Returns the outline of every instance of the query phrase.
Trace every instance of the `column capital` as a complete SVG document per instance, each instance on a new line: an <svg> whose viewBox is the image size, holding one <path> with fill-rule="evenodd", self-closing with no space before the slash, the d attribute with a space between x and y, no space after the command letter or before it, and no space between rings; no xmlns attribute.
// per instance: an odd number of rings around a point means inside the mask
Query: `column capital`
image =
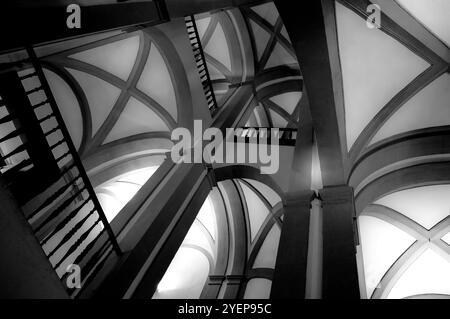
<svg viewBox="0 0 450 319"><path fill-rule="evenodd" d="M321 208L322 206L322 202L319 198L315 197L311 202L311 208L316 207Z"/></svg>
<svg viewBox="0 0 450 319"><path fill-rule="evenodd" d="M243 275L228 275L227 274L226 279L229 283L230 284L240 284L245 278L245 276Z"/></svg>
<svg viewBox="0 0 450 319"><path fill-rule="evenodd" d="M207 284L214 285L221 285L226 278L226 276L222 275L211 275L207 278L209 278L209 283Z"/></svg>
<svg viewBox="0 0 450 319"><path fill-rule="evenodd" d="M316 196L315 192L311 190L312 191L305 191L287 194L284 204L284 207L303 206L310 206L311 201L315 198L316 198Z"/></svg>

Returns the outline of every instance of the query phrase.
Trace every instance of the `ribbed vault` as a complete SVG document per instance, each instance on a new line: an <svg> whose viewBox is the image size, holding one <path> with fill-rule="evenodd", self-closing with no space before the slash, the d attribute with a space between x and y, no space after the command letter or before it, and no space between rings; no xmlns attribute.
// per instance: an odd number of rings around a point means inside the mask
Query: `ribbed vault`
<svg viewBox="0 0 450 319"><path fill-rule="evenodd" d="M180 125L190 127L191 116L190 97L178 88L186 86L186 74L179 74L184 70L178 57L170 42L161 32L153 28L132 32L124 33L96 41L58 53L44 56L43 63L50 83L67 126L78 149L93 184L108 216L112 219L119 211L153 174L165 159L165 155L171 148L170 131ZM183 109L179 106L183 98ZM142 180L142 176L146 176L146 180Z"/></svg>
<svg viewBox="0 0 450 319"><path fill-rule="evenodd" d="M208 283L215 278L226 275L230 275L242 278L236 297L243 298L268 298L274 269L282 223L282 216L283 212L280 195L263 183L252 179L234 179L219 182L217 187L213 189L208 198L203 205L167 271L161 281L153 298L215 298L208 289ZM192 256L201 253L208 262L208 267L201 266L201 259L187 265L186 260L191 260ZM231 289L224 281L224 293ZM193 278L197 276L201 278L202 284Z"/></svg>
<svg viewBox="0 0 450 319"><path fill-rule="evenodd" d="M249 112L242 123L243 126L254 127L260 127L297 128L299 120L300 108L299 106L303 91L302 78L298 62L289 37L273 1L260 5L242 9L242 13L245 17L251 40L255 68L256 72L254 84L257 98L257 102Z"/></svg>
<svg viewBox="0 0 450 319"><path fill-rule="evenodd" d="M335 18L335 27L342 81L345 134L348 154L344 155L349 172L348 182L355 190L361 251L359 257L363 265L360 269L361 293L368 298L416 298L433 295L449 295L450 249L445 239L449 232L448 169L448 129L450 118L448 103L449 78L447 57L450 52L448 45L442 50L447 34L435 26L445 20L445 3L436 2L398 1L383 7L381 29L369 29L366 24L368 1L340 1L332 1ZM430 20L431 12L436 15Z"/></svg>

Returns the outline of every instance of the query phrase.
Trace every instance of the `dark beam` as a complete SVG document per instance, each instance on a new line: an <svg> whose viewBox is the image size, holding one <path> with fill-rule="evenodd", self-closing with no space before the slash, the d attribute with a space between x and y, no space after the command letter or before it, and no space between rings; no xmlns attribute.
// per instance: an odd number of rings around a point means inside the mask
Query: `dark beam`
<svg viewBox="0 0 450 319"><path fill-rule="evenodd" d="M299 134L295 148L289 190L289 197L284 208L284 218L281 233L271 294L271 298L293 298L304 299L306 294L308 257L308 245L310 225L310 203L314 196L314 192L310 190L311 184L311 173L313 134L308 98L305 91L304 95L300 101L300 122L298 126Z"/></svg>
<svg viewBox="0 0 450 319"><path fill-rule="evenodd" d="M357 237L356 230L355 211L353 195L353 189L345 185L334 187L326 187L320 191L320 196L322 200L323 212L323 262L322 299L360 299L356 253Z"/></svg>
<svg viewBox="0 0 450 319"><path fill-rule="evenodd" d="M193 222L201 206L209 193L211 186L203 165L199 164L182 164L178 168L177 174L173 175L161 188L157 195L152 201L152 205L146 206L132 232L128 233L126 238L121 240L121 245L127 245L126 241L132 241L133 245L128 249L129 254L125 255L113 274L107 279L97 294L98 298L151 298L158 284Z"/></svg>
<svg viewBox="0 0 450 319"><path fill-rule="evenodd" d="M271 1L269 0L165 0L166 5L168 13L171 18L183 17L187 15L193 14L197 14L205 12L216 11L241 6L250 6L257 5L263 3Z"/></svg>
<svg viewBox="0 0 450 319"><path fill-rule="evenodd" d="M271 293L271 298L276 299L283 299L287 298L292 299L304 299L306 286L307 276L308 240L309 235L310 203L314 195L312 191L306 191L302 194L297 194L296 200L288 201L284 207L284 220L278 250Z"/></svg>
<svg viewBox="0 0 450 319"><path fill-rule="evenodd" d="M302 4L302 10L292 10L291 2L278 0L276 4L290 37L300 65L309 99L312 121L316 134L324 185L338 185L345 184L343 159L339 120L336 113L332 72L332 66L330 61L326 30L321 1L310 1Z"/></svg>
<svg viewBox="0 0 450 319"><path fill-rule="evenodd" d="M14 29L14 33L5 33L0 44L0 51L12 51L22 48L25 44L40 45L70 39L101 32L124 29L136 26L144 25L148 26L163 23L171 19L180 18L187 15L228 9L241 6L247 7L264 3L270 0L154 0L132 1L119 3L114 0L44 0L40 1L26 0L19 0L12 3L0 4L0 27L4 30ZM67 17L71 14L66 12L68 4L78 4L81 8L81 29L69 29L66 25Z"/></svg>
<svg viewBox="0 0 450 319"><path fill-rule="evenodd" d="M163 277L189 230L203 204L211 190L211 186L207 178L203 178L194 195L189 201L175 227L164 243L151 265L147 268L146 272L132 296L132 298L145 299L151 298L156 290L158 284ZM137 251L139 252L139 249L146 249L146 247L151 236L155 240L159 239L154 235L154 231L151 231L146 234L145 239L138 247ZM169 203L169 210L175 205Z"/></svg>
<svg viewBox="0 0 450 319"><path fill-rule="evenodd" d="M155 192L160 184L164 182L164 178L168 175L175 165L171 160L165 160L152 176L145 183L133 197L121 210L110 223L114 233L120 239L126 238L126 234L122 236L121 232L123 231L134 216L139 213L139 211L149 196ZM121 247L124 251L134 244L129 242L125 245ZM122 168L121 172L126 171ZM122 240L124 243L126 240Z"/></svg>
<svg viewBox="0 0 450 319"><path fill-rule="evenodd" d="M26 44L36 45L83 36L100 32L126 28L137 25L152 25L163 22L166 20L156 1L133 2L119 3L115 1L94 1L90 2L77 0L70 1L70 3L79 4L81 9L81 28L69 29L66 24L67 19L71 13L66 13L68 1L40 1L24 0L10 4L2 4L0 10L0 28L4 30L0 44L0 51L10 51L22 47Z"/></svg>
<svg viewBox="0 0 450 319"><path fill-rule="evenodd" d="M253 99L253 88L248 85L237 88L234 93L225 103L221 108L217 114L213 122L212 126L221 129L224 134L226 132L226 128L230 128L234 127L234 123L238 123L245 111L251 103Z"/></svg>

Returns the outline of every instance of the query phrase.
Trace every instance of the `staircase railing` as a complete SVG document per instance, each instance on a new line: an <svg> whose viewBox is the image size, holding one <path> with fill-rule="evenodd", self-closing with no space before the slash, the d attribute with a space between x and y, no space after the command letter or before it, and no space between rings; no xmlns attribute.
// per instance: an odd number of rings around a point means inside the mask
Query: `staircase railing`
<svg viewBox="0 0 450 319"><path fill-rule="evenodd" d="M185 17L185 21L188 34L189 38L193 51L196 64L201 80L202 87L207 101L208 107L210 109L211 113L215 113L218 108L218 105L216 100L212 83L208 70L205 57L202 46L201 41L195 21L195 17L192 15Z"/></svg>
<svg viewBox="0 0 450 319"><path fill-rule="evenodd" d="M297 129L289 128L277 128L278 132L273 132L272 128L264 127L244 127L235 129L236 133L234 137L234 141L237 142L242 139L246 143L254 142L259 143L260 138L265 140L266 138L269 143L272 137L278 139L279 145L288 146L295 146L297 138ZM273 137L272 134L277 134Z"/></svg>
<svg viewBox="0 0 450 319"><path fill-rule="evenodd" d="M96 276L113 253L120 256L121 250L92 186L60 112L41 65L32 48L27 48L28 59L20 61L18 67L11 67L8 75L10 79L18 79L22 85L22 92L16 91L14 95L2 89L8 83L0 83L0 95L5 103L4 115L0 120L0 125L9 125L11 132L3 136L0 129L0 142L10 142L13 137L19 139L17 148L0 158L3 162L1 176L9 182L13 195L18 197L24 213L37 239L40 243L51 264L72 297L76 297ZM81 286L67 284L67 280L72 273L75 265L80 270L79 279ZM8 159L21 153L22 157L8 163ZM30 136L29 126L35 126L34 135ZM22 102L7 106L8 100ZM24 196L20 190L27 190L28 196ZM41 142L37 153L36 148L37 140ZM47 154L43 165L42 154ZM27 189L39 188L34 192ZM41 139L36 139L39 134Z"/></svg>

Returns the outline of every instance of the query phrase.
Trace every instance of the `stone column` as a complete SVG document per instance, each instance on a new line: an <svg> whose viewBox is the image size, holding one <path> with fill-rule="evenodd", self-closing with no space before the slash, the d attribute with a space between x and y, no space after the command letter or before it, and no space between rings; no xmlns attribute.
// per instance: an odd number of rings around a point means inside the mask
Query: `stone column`
<svg viewBox="0 0 450 319"><path fill-rule="evenodd" d="M356 252L356 228L353 192L353 188L345 185L341 186L326 187L320 191L320 196L322 200L323 210L323 275L322 298L327 299L337 298L356 299L360 298L357 267Z"/></svg>
<svg viewBox="0 0 450 319"><path fill-rule="evenodd" d="M271 298L278 299L291 298L304 299L305 295L307 268L308 244L310 217L310 204L314 193L311 191L299 195L294 199L286 201L285 210L282 230L278 249L277 258L271 293Z"/></svg>

